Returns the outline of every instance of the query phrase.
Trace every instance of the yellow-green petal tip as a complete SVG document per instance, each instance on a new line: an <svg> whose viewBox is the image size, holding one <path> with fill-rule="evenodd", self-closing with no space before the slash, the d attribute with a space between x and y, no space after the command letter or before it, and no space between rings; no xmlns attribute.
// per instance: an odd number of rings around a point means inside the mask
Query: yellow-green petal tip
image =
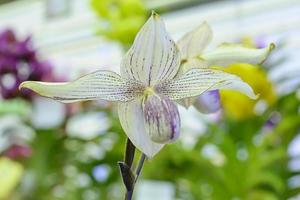
<svg viewBox="0 0 300 200"><path fill-rule="evenodd" d="M19 86L18 89L21 90L24 88L28 88L29 81L24 81L26 82L22 82Z"/></svg>
<svg viewBox="0 0 300 200"><path fill-rule="evenodd" d="M275 49L276 45L273 43L272 42L269 46L269 51L271 51Z"/></svg>

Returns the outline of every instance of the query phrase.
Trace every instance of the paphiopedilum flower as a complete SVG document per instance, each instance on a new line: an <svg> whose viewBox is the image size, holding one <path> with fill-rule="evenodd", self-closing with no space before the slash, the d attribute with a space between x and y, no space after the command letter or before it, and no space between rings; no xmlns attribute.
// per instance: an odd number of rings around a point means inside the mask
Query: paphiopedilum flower
<svg viewBox="0 0 300 200"><path fill-rule="evenodd" d="M28 88L44 96L66 103L87 100L93 100L100 99L118 102L118 112L121 124L128 137L136 147L149 157L153 157L164 145L173 141L178 137L180 130L180 118L175 101L191 97L197 96L207 91L225 88L239 91L252 98L256 97L251 87L237 76L218 70L205 68L191 69L179 76L176 76L180 68L181 56L176 44L167 33L163 21L154 11L151 16L138 33L132 46L124 57L121 63L121 75L111 71L100 70L82 77L72 82L66 83L51 83L28 81L21 84L20 88Z"/></svg>
<svg viewBox="0 0 300 200"><path fill-rule="evenodd" d="M268 46L264 48L258 49L242 46L241 44L225 43L221 45L215 49L211 51L204 51L205 49L211 41L213 36L212 30L206 22L204 22L199 26L186 34L179 40L177 44L181 53L181 66L177 76L181 75L193 68L207 68L211 66L223 66L225 67L231 64L236 63L261 64L265 60L274 47L273 43ZM179 103L187 108L193 104L200 112L208 113L217 111L220 107L219 95L217 90L213 92L206 92L199 96L198 97L185 99L184 101L179 101ZM210 104L207 100L212 97Z"/></svg>

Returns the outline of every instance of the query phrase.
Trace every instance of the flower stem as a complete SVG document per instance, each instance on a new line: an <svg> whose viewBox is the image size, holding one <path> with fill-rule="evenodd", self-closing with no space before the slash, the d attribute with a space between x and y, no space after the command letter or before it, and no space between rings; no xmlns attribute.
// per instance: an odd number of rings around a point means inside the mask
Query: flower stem
<svg viewBox="0 0 300 200"><path fill-rule="evenodd" d="M136 169L136 176L134 182L132 186L132 190L131 191L127 191L125 198L125 200L132 200L133 193L135 185L141 173L142 168L144 164L146 158L145 154L142 154L139 161L138 165Z"/></svg>
<svg viewBox="0 0 300 200"><path fill-rule="evenodd" d="M134 159L135 151L135 147L132 142L131 142L129 138L127 140L125 154L124 162L131 170ZM132 198L134 184L135 183L127 179L127 183L129 183L131 184L130 188L133 188L129 190L128 189L128 185L127 187L125 183L126 188L127 192L126 190L125 200L131 200ZM124 180L124 175L122 175L123 177ZM128 177L130 176L125 176Z"/></svg>
<svg viewBox="0 0 300 200"><path fill-rule="evenodd" d="M136 183L139 177L144 163L146 158L146 155L144 154L142 154L140 159L139 162L139 163L136 170L136 174L135 183Z"/></svg>
<svg viewBox="0 0 300 200"><path fill-rule="evenodd" d="M120 167L121 173L126 190L125 200L132 200L133 193L135 185L141 173L142 168L146 158L145 154L142 154L139 160L138 165L136 169L135 174L133 174L133 164L135 152L135 147L130 140L131 139L127 139L125 154L124 162L118 162L118 163Z"/></svg>
<svg viewBox="0 0 300 200"><path fill-rule="evenodd" d="M125 162L131 169L132 165L134 159L135 151L135 147L132 142L131 142L129 138L128 137L126 145L125 158L124 162Z"/></svg>

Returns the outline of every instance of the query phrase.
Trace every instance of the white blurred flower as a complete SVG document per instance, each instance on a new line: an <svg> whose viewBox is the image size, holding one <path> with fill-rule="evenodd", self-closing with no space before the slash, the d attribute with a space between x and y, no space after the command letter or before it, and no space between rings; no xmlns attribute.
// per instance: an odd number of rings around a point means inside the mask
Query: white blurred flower
<svg viewBox="0 0 300 200"><path fill-rule="evenodd" d="M31 121L34 127L37 128L44 129L48 129L56 127L62 124L65 118L66 114L66 109L64 104L55 101L42 97L35 97L33 101L33 112L31 116Z"/></svg>
<svg viewBox="0 0 300 200"><path fill-rule="evenodd" d="M18 144L20 145L25 144L29 142L34 138L35 134L35 133L33 129L25 125L19 117L14 115L5 115L0 118L0 152L4 151L12 145L14 144Z"/></svg>
<svg viewBox="0 0 300 200"><path fill-rule="evenodd" d="M90 186L92 182L92 181L89 175L85 173L81 173L77 175L75 180L75 184L80 188L86 188Z"/></svg>
<svg viewBox="0 0 300 200"><path fill-rule="evenodd" d="M106 153L105 149L102 146L92 142L88 142L88 143L84 145L84 148L83 153L84 153L86 158L90 158L94 160L100 160L104 158Z"/></svg>
<svg viewBox="0 0 300 200"><path fill-rule="evenodd" d="M87 140L89 140L93 139L98 136L104 134L109 129L111 125L111 121L110 120L104 112L87 112L89 113L79 114L71 117L68 121L66 126L66 130L67 134L71 137Z"/></svg>
<svg viewBox="0 0 300 200"><path fill-rule="evenodd" d="M136 190L136 199L139 200L154 200L152 199L159 200L174 200L175 198L175 187L172 183L168 182L158 181L141 181Z"/></svg>
<svg viewBox="0 0 300 200"><path fill-rule="evenodd" d="M224 155L219 149L218 147L213 144L206 144L202 149L202 153L203 157L207 158L213 165L217 166L221 166L225 164L226 159Z"/></svg>
<svg viewBox="0 0 300 200"><path fill-rule="evenodd" d="M188 110L182 107L179 107L179 111L181 116L182 122L181 120L182 128L182 135L180 139L184 148L189 149L193 149L198 140L199 137L204 134L207 129L207 124L205 123L205 119L203 115L196 110L197 109L191 108Z"/></svg>

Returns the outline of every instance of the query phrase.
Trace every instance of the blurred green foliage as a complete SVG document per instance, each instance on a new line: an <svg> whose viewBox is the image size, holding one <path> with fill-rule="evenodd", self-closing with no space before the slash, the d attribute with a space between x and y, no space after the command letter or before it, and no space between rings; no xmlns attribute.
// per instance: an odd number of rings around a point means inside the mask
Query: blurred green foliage
<svg viewBox="0 0 300 200"><path fill-rule="evenodd" d="M215 123L210 123L206 132L198 138L194 148L186 148L181 141L168 145L153 159L146 162L142 177L144 179L168 181L175 185L178 199L197 200L197 199L214 200L223 199L268 200L276 200L287 199L299 193L300 188L289 188L288 180L300 172L292 172L288 167L288 163L291 159L288 154L288 146L295 137L300 125L300 117L298 113L300 102L295 92L281 97L278 101L261 115L241 121L236 121L229 118L224 118ZM119 123L116 112L112 107L106 108L96 107L92 104L84 104L84 112L95 109L101 112L106 112L113 123L107 133L88 141L69 137L65 134L64 126L55 129L43 130L37 130L37 135L31 145L33 153L30 158L17 160L22 163L25 169L23 180L18 188L9 199L71 200L82 199L122 199L123 190L116 161L122 160L125 143L125 136ZM105 165L109 169L108 178L98 182L93 173L93 168L98 165ZM98 158L93 157L87 149L94 145L100 147L105 153ZM268 127L266 123L273 115L280 116L280 120L273 127Z"/></svg>
<svg viewBox="0 0 300 200"><path fill-rule="evenodd" d="M99 17L100 21L98 28L98 34L103 35L108 39L120 42L125 48L129 48L133 41L137 33L141 27L145 22L147 18L148 13L145 6L141 0L91 0L91 5L93 9Z"/></svg>
<svg viewBox="0 0 300 200"><path fill-rule="evenodd" d="M300 189L299 187L291 189L288 185L288 179L300 172L291 172L287 165L290 159L288 152L288 146L295 137L300 127L300 117L298 113L300 103L295 93L291 93L280 98L277 103L260 117L255 117L242 121L233 121L229 119L225 119L216 124L211 124L206 134L198 139L196 146L193 150L186 150L180 148L180 144L169 146L150 164L146 166L145 175L149 178L164 180L168 180L176 183L178 194L182 199L209 199L216 200L221 199L274 200L287 199L299 193ZM275 111L280 117L280 122L272 128L265 131L266 121ZM205 155L203 149L209 147L217 150L214 155L209 158Z"/></svg>

